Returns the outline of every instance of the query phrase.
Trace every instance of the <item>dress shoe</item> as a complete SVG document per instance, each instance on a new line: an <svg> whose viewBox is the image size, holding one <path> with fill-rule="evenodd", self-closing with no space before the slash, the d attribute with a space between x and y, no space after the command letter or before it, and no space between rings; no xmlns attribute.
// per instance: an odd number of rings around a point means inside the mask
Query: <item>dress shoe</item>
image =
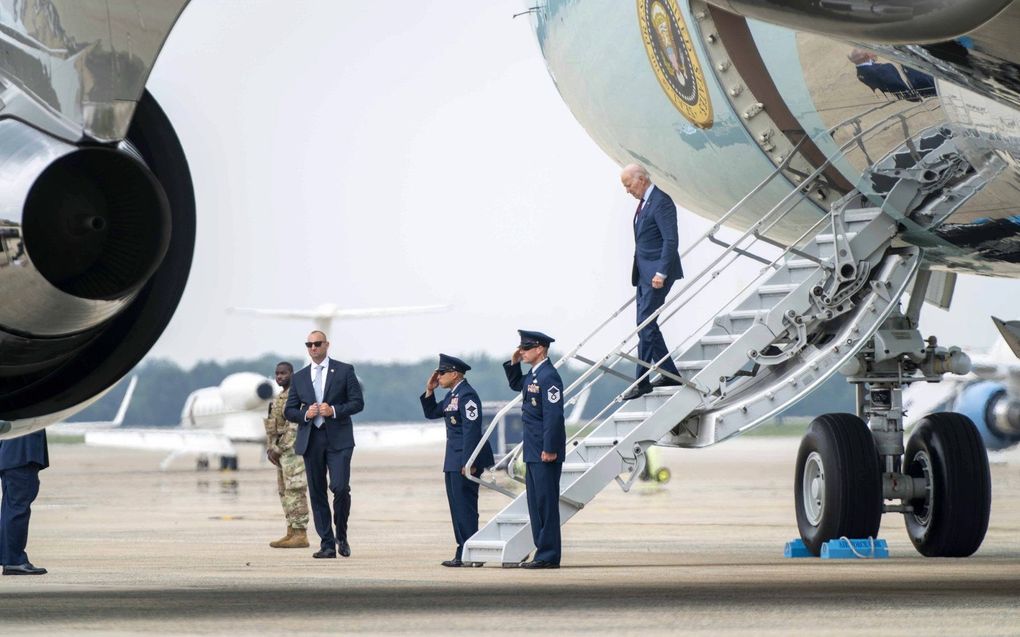
<svg viewBox="0 0 1020 637"><path fill-rule="evenodd" d="M665 376L661 376L650 384L654 388L662 387L679 386L681 385L681 383L671 378Z"/></svg>
<svg viewBox="0 0 1020 637"><path fill-rule="evenodd" d="M339 540L338 545L338 551L340 555L346 558L351 556L351 548L349 544L346 540Z"/></svg>
<svg viewBox="0 0 1020 637"><path fill-rule="evenodd" d="M441 565L445 567L461 567L465 564L459 559L453 559L451 560L442 561Z"/></svg>
<svg viewBox="0 0 1020 637"><path fill-rule="evenodd" d="M556 569L560 568L560 564L545 561L543 560L534 560L534 561L522 563L520 567L527 569Z"/></svg>
<svg viewBox="0 0 1020 637"><path fill-rule="evenodd" d="M3 565L3 575L41 575L47 573L47 569L35 566L28 562L18 565Z"/></svg>
<svg viewBox="0 0 1020 637"><path fill-rule="evenodd" d="M651 384L639 384L631 389L622 396L622 400L632 400L651 392L652 388Z"/></svg>
<svg viewBox="0 0 1020 637"><path fill-rule="evenodd" d="M312 554L313 558L322 559L336 558L336 552L331 550L326 549L322 549Z"/></svg>

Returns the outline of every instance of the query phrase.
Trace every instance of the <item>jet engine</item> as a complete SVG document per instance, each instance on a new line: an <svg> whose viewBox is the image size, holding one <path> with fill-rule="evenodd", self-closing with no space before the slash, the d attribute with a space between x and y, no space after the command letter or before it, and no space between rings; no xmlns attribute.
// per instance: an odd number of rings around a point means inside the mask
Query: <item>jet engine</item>
<svg viewBox="0 0 1020 637"><path fill-rule="evenodd" d="M964 414L970 418L977 427L987 449L992 451L1008 448L1020 443L1020 401L1010 397L1005 385L992 381L980 381L965 388L956 399L952 411Z"/></svg>
<svg viewBox="0 0 1020 637"><path fill-rule="evenodd" d="M183 293L191 263L195 236L195 207L193 189L185 155L167 116L147 91L137 105L127 136L117 144L70 144L13 118L0 120L0 300L0 433L21 433L53 423L112 386L142 359L166 327Z"/></svg>
<svg viewBox="0 0 1020 637"><path fill-rule="evenodd" d="M245 411L262 408L264 409L266 404L274 395L272 383L266 377L253 373L243 372L229 375L220 384L219 391L225 410L230 411Z"/></svg>

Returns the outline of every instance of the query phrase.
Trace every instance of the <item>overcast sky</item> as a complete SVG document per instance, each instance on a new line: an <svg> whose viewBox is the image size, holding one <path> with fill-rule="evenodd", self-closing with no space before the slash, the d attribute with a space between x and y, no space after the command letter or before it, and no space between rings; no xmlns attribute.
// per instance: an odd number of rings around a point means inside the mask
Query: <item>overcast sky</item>
<svg viewBox="0 0 1020 637"><path fill-rule="evenodd" d="M312 324L228 314L229 306L309 309L326 302L349 308L447 303L455 307L447 313L337 323L331 336L333 357L349 360L406 361L444 352L506 354L515 344L517 327L546 331L568 346L583 337L632 293L629 281L633 242L629 223L635 204L618 183L618 168L590 140L559 97L547 73L527 18L510 19L524 4L515 0L384 3L318 0L193 0L170 36L148 84L173 121L189 158L198 204L198 238L188 289L173 321L150 355L189 365L199 360L247 357L267 352L298 353ZM987 314L1020 319L1015 282L966 279L957 289L956 315L928 312L924 329L948 343L988 345L996 334ZM687 245L707 227L704 221L681 210L681 245ZM736 282L715 285L701 310L739 289ZM694 314L667 330L667 338L695 327ZM684 263L688 273L709 256L698 254Z"/></svg>

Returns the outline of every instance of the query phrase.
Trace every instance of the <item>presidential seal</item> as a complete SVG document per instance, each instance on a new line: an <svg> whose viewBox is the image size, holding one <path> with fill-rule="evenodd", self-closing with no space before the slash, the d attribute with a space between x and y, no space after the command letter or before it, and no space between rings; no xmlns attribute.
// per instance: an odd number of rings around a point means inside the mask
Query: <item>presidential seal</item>
<svg viewBox="0 0 1020 637"><path fill-rule="evenodd" d="M675 0L637 0L640 28L646 52L660 85L676 108L695 126L706 129L712 126L713 114L705 78L696 56L682 15Z"/></svg>

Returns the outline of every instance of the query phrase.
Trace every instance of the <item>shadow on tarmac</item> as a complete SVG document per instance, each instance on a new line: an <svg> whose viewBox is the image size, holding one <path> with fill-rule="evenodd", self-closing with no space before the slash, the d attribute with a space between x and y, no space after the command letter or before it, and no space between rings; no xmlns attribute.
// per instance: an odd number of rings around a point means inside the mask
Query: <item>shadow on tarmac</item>
<svg viewBox="0 0 1020 637"><path fill-rule="evenodd" d="M632 584L586 585L578 583L523 585L519 579L496 586L472 581L427 585L372 586L355 588L360 583L350 580L320 581L318 586L288 587L197 588L158 590L42 591L20 592L7 588L0 597L0 614L6 622L43 622L141 620L167 621L238 617L253 619L281 615L312 617L372 614L516 613L574 610L619 610L659 612L672 608L685 611L725 609L735 611L782 607L789 611L831 609L836 601L850 602L855 609L921 608L1012 607L1020 593L1020 572L996 578L968 577L960 573L951 578L924 582L891 580L850 574L835 581L782 583L776 579L737 582ZM535 574L539 577L555 578L555 573Z"/></svg>

